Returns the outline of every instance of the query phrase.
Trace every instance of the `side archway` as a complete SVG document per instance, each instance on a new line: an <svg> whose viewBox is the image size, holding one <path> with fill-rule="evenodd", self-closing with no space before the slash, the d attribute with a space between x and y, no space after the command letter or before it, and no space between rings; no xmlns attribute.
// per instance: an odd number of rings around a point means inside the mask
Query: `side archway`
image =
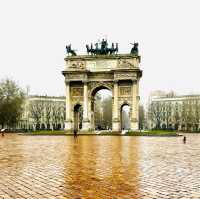
<svg viewBox="0 0 200 199"><path fill-rule="evenodd" d="M130 105L128 103L124 103L126 104L121 105L120 112L120 122L121 130L129 130L131 127L131 118L130 120L131 109Z"/></svg>
<svg viewBox="0 0 200 199"><path fill-rule="evenodd" d="M82 129L83 114L83 109L81 105L80 104L76 104L74 107L74 129L78 131Z"/></svg>

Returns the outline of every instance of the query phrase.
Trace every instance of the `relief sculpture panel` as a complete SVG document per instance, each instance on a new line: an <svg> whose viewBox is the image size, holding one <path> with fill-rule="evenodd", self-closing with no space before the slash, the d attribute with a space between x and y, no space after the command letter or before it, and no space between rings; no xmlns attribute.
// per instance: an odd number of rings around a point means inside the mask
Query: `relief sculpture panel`
<svg viewBox="0 0 200 199"><path fill-rule="evenodd" d="M124 86L125 87L120 87L119 92L120 90L119 95L123 97L124 96L130 96L131 94L131 87L127 86L126 87Z"/></svg>
<svg viewBox="0 0 200 199"><path fill-rule="evenodd" d="M86 66L84 61L74 61L69 64L69 68L80 69L85 69L85 65Z"/></svg>
<svg viewBox="0 0 200 199"><path fill-rule="evenodd" d="M119 59L118 62L118 68L133 68L134 66L134 64L132 60L129 60L129 61L125 59Z"/></svg>
<svg viewBox="0 0 200 199"><path fill-rule="evenodd" d="M74 95L76 97L77 95L77 97L79 96L83 96L83 88L81 87L74 87L76 88L72 88L72 92L71 92L73 97Z"/></svg>

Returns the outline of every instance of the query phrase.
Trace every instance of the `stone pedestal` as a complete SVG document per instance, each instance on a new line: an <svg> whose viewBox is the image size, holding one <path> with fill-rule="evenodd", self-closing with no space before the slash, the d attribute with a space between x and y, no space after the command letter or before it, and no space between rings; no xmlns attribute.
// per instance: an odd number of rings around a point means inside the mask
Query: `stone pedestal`
<svg viewBox="0 0 200 199"><path fill-rule="evenodd" d="M72 120L66 120L65 122L65 126L64 130L67 131L71 131L73 129Z"/></svg>
<svg viewBox="0 0 200 199"><path fill-rule="evenodd" d="M133 131L137 131L139 128L139 124L137 119L136 118L132 118L134 119L131 119L131 130Z"/></svg>
<svg viewBox="0 0 200 199"><path fill-rule="evenodd" d="M89 120L83 120L83 125L82 130L84 131L88 131L90 128L90 124Z"/></svg>
<svg viewBox="0 0 200 199"><path fill-rule="evenodd" d="M112 131L120 131L120 123L119 119L116 119L112 120Z"/></svg>

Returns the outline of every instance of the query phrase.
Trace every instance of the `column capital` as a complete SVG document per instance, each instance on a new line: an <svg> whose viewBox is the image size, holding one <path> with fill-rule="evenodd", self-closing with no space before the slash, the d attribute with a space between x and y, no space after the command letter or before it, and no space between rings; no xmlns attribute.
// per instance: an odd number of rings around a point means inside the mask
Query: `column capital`
<svg viewBox="0 0 200 199"><path fill-rule="evenodd" d="M69 118L64 121L66 122L72 122L72 119Z"/></svg>
<svg viewBox="0 0 200 199"><path fill-rule="evenodd" d="M112 122L120 122L119 118L114 118L113 117Z"/></svg>
<svg viewBox="0 0 200 199"><path fill-rule="evenodd" d="M131 122L138 122L137 118L131 118Z"/></svg>
<svg viewBox="0 0 200 199"><path fill-rule="evenodd" d="M90 122L88 118L83 118L83 122Z"/></svg>
<svg viewBox="0 0 200 199"><path fill-rule="evenodd" d="M139 83L138 82L138 80L134 79L132 79L132 83L135 84Z"/></svg>
<svg viewBox="0 0 200 199"><path fill-rule="evenodd" d="M70 80L66 79L65 78L65 83L66 85L70 83Z"/></svg>
<svg viewBox="0 0 200 199"><path fill-rule="evenodd" d="M86 84L88 83L88 80L82 80L83 83Z"/></svg>
<svg viewBox="0 0 200 199"><path fill-rule="evenodd" d="M115 84L119 82L119 80L113 80L113 81Z"/></svg>

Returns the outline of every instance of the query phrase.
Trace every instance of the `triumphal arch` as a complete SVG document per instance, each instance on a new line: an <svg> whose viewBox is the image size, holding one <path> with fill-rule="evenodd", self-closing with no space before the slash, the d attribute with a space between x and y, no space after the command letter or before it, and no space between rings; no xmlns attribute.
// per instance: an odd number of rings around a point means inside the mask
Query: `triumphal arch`
<svg viewBox="0 0 200 199"><path fill-rule="evenodd" d="M130 105L130 111L129 115L130 119L130 126L131 130L138 130L139 108L139 81L142 75L142 72L139 67L140 57L138 54L138 44L135 42L129 54L118 54L118 44L112 44L110 48L108 46L107 40L103 40L99 43L96 43L94 49L92 44L86 46L88 55L77 55L74 50L71 49L71 45L67 46L66 47L68 54L65 59L65 67L62 73L65 78L66 104L66 113L65 130L70 132L75 129L85 131L91 131L95 129L94 122L94 96L97 91L103 88L110 90L112 93L112 131L121 131L122 127L121 122L121 108L125 105ZM83 111L81 128L78 121L80 116L76 113L81 107Z"/></svg>

